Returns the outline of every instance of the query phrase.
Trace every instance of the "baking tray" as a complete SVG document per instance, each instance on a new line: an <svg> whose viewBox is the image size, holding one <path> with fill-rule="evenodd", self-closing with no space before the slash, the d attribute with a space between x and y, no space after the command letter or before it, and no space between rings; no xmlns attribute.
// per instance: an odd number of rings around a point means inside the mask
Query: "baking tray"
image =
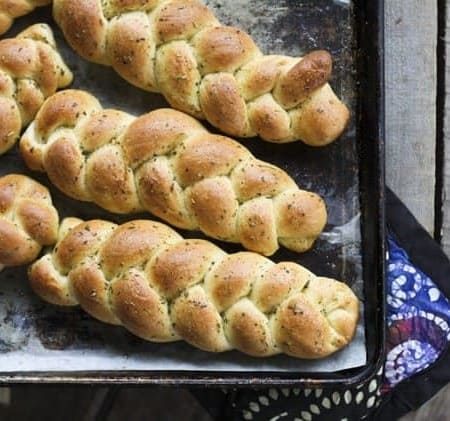
<svg viewBox="0 0 450 421"><path fill-rule="evenodd" d="M62 383L95 383L260 386L276 385L308 387L359 383L381 368L384 346L384 94L383 71L383 1L312 0L306 1L284 0L207 0L223 23L241 27L250 32L265 52L299 55L320 48L330 50L335 60L332 85L337 93L350 107L352 114L351 124L340 140L324 148L311 148L299 142L286 145L275 145L251 138L242 141L257 157L283 167L303 187L321 194L327 203L329 217L327 226L312 251L300 255L283 249L273 256L274 261L289 260L298 262L318 274L344 280L350 285L361 300L361 318L355 339L350 346L327 360L303 361L284 356L261 359L246 357L234 351L222 354L208 354L184 344L152 344L137 339L123 329L105 325L94 320L78 309L60 309L41 302L28 287L25 268L8 269L0 273L0 384L33 382ZM73 87L86 89L97 95L105 106L120 108L138 114L167 105L161 96L142 92L130 86L110 70L81 60L69 48L52 20L50 8L45 8L17 21L8 35L12 36L31 23L48 22L55 30L58 44L75 75ZM121 217L107 213L90 204L82 204L66 198L50 185L45 175L32 174L25 167L16 148L3 157L0 173L16 172L30 175L49 187L61 216L78 216L85 219L101 217L119 222L148 215ZM239 246L217 243L229 252L240 250ZM187 237L202 237L199 233L181 233ZM154 366L158 358L171 364Z"/></svg>

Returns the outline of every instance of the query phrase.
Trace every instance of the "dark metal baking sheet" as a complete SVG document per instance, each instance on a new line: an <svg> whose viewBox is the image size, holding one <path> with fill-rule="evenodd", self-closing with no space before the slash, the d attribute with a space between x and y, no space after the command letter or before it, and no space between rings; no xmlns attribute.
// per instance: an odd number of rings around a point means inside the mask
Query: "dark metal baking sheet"
<svg viewBox="0 0 450 421"><path fill-rule="evenodd" d="M10 269L0 272L0 382L40 381L59 382L95 382L257 384L321 384L356 381L374 371L379 364L383 341L383 192L382 43L382 2L351 2L343 0L274 1L268 0L208 0L224 23L242 27L251 33L265 52L300 55L317 48L329 49L335 59L332 86L353 112L351 125L339 141L323 149L310 148L299 142L287 145L276 145L253 139L242 141L257 157L279 165L295 178L301 186L319 193L326 199L329 215L328 225L312 251L299 255L283 249L272 258L277 261L292 260L304 265L316 273L346 281L360 298L363 310L355 339L350 346L328 359L311 362L281 356L265 359L254 359L235 352L208 354L181 343L160 345L141 341L120 328L108 326L94 320L78 309L62 309L47 305L34 296L27 283L26 268ZM83 61L69 49L51 18L51 10L46 7L18 21L8 35L12 35L32 23L46 21L55 29L58 44L75 75L74 87L88 90L100 98L104 106L124 109L137 115L167 105L161 96L143 92L133 88L108 69ZM31 175L49 187L61 216L75 215L85 219L101 217L119 222L132 218L112 215L90 204L82 204L68 199L51 187L45 176L29 173L15 149L2 158L1 174L15 172ZM236 245L219 244L229 251L240 250ZM199 233L182 233L190 237L200 237Z"/></svg>

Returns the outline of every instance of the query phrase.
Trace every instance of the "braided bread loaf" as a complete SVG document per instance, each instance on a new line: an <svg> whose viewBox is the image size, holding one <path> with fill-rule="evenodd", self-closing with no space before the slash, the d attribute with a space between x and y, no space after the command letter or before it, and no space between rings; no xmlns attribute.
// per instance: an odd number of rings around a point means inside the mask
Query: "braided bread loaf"
<svg viewBox="0 0 450 421"><path fill-rule="evenodd" d="M28 177L21 175L11 174L0 178L0 267L21 265L29 263L35 260L44 245L53 245L57 239L59 220L57 212L52 203L50 195L46 188Z"/></svg>
<svg viewBox="0 0 450 421"><path fill-rule="evenodd" d="M13 22L13 19L27 14L34 10L37 7L48 5L51 3L51 0L0 0L0 35L6 32L11 26Z"/></svg>
<svg viewBox="0 0 450 421"><path fill-rule="evenodd" d="M182 339L203 350L215 352L237 349L250 355L262 357L282 353L301 358L318 358L327 356L348 344L353 337L358 319L358 300L348 286L331 279L316 276L298 264L285 262L276 264L266 258L254 253L242 252L230 255L211 243L203 240L184 240L173 230L162 224L146 220L133 221L120 226L106 221L97 220L86 222L71 218L63 221L58 242L55 248L31 266L29 273L32 288L43 299L56 305L71 306L79 305L92 316L104 322L123 326L134 334L146 340L158 342L170 342Z"/></svg>
<svg viewBox="0 0 450 421"><path fill-rule="evenodd" d="M20 148L26 163L32 169L46 172L53 183L62 191L75 199L93 202L114 213L130 213L146 210L178 228L202 231L209 236L225 241L242 243L246 248L267 255L273 254L279 247L278 243L299 252L309 249L324 227L327 216L323 200L316 194L300 190L292 178L279 168L258 160L244 147L229 138L211 134L195 119L178 111L167 109L156 110L138 118L120 111L103 109L94 97L84 91L66 90L54 95L46 101L21 139Z"/></svg>
<svg viewBox="0 0 450 421"><path fill-rule="evenodd" d="M11 148L19 137L22 130L34 117L46 98L55 93L57 89L69 85L72 80L72 75L57 51L52 32L49 26L42 24L30 26L15 38L0 40L0 154L4 153Z"/></svg>
<svg viewBox="0 0 450 421"><path fill-rule="evenodd" d="M54 17L62 29L70 45L82 56L88 60L113 67L127 81L145 90L162 93L173 107L200 119L205 119L225 133L233 136L246 137L258 135L265 140L277 142L288 142L300 139L312 146L322 146L336 139L346 127L349 117L349 110L337 97L328 84L332 66L331 56L326 51L315 51L301 59L281 55L264 56L248 34L238 29L221 25L207 7L194 0L79 0L54 0Z"/></svg>

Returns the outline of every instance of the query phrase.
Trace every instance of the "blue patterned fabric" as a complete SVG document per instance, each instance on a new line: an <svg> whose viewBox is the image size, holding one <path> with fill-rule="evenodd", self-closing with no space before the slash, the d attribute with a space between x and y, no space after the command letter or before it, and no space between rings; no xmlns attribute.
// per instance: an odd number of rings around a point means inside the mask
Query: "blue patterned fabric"
<svg viewBox="0 0 450 421"><path fill-rule="evenodd" d="M431 279L412 264L406 252L389 235L388 240L387 282L387 328L386 357L383 390L388 390L403 380L423 370L435 362L445 349L450 339L450 304L448 300L439 290Z"/></svg>

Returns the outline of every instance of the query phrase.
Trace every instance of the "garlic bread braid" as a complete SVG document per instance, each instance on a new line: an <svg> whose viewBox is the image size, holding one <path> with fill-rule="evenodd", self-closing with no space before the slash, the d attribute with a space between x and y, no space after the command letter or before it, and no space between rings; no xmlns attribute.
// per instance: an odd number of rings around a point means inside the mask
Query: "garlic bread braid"
<svg viewBox="0 0 450 421"><path fill-rule="evenodd" d="M208 236L225 241L243 244L245 248L267 255L273 254L281 244L300 253L310 248L326 224L327 214L324 202L317 194L300 189L291 177L279 168L255 158L249 150L230 138L211 134L198 121L186 114L172 109L156 110L137 118L121 111L103 109L96 98L84 91L66 90L54 95L46 101L21 139L20 148L26 163L31 169L46 172L54 185L73 198L94 203L112 212L127 214L146 210L178 228L203 231Z"/></svg>
<svg viewBox="0 0 450 421"><path fill-rule="evenodd" d="M44 300L57 305L70 306L79 305L92 316L104 322L123 326L134 334L148 341L171 342L183 339L192 345L206 351L219 352L235 349L253 356L262 357L283 353L300 358L320 358L328 356L347 345L354 336L358 318L358 299L346 284L328 278L318 277L298 264L286 262L276 264L258 254L247 252L228 254L213 244L203 240L185 240L166 225L148 220L132 221L119 226L108 221L96 220L85 222L70 218L63 221L57 246L30 267L29 274L32 288Z"/></svg>
<svg viewBox="0 0 450 421"><path fill-rule="evenodd" d="M171 106L200 119L204 119L228 135L240 137L259 136L263 139L275 142L291 142L299 139L312 146L326 145L339 137L349 121L349 110L337 97L327 82L332 70L332 59L327 51L314 51L302 58L277 55L264 55L249 35L240 29L221 25L209 9L196 0L54 0L54 16L70 45L85 59L112 67L129 82L142 89L163 94Z"/></svg>

